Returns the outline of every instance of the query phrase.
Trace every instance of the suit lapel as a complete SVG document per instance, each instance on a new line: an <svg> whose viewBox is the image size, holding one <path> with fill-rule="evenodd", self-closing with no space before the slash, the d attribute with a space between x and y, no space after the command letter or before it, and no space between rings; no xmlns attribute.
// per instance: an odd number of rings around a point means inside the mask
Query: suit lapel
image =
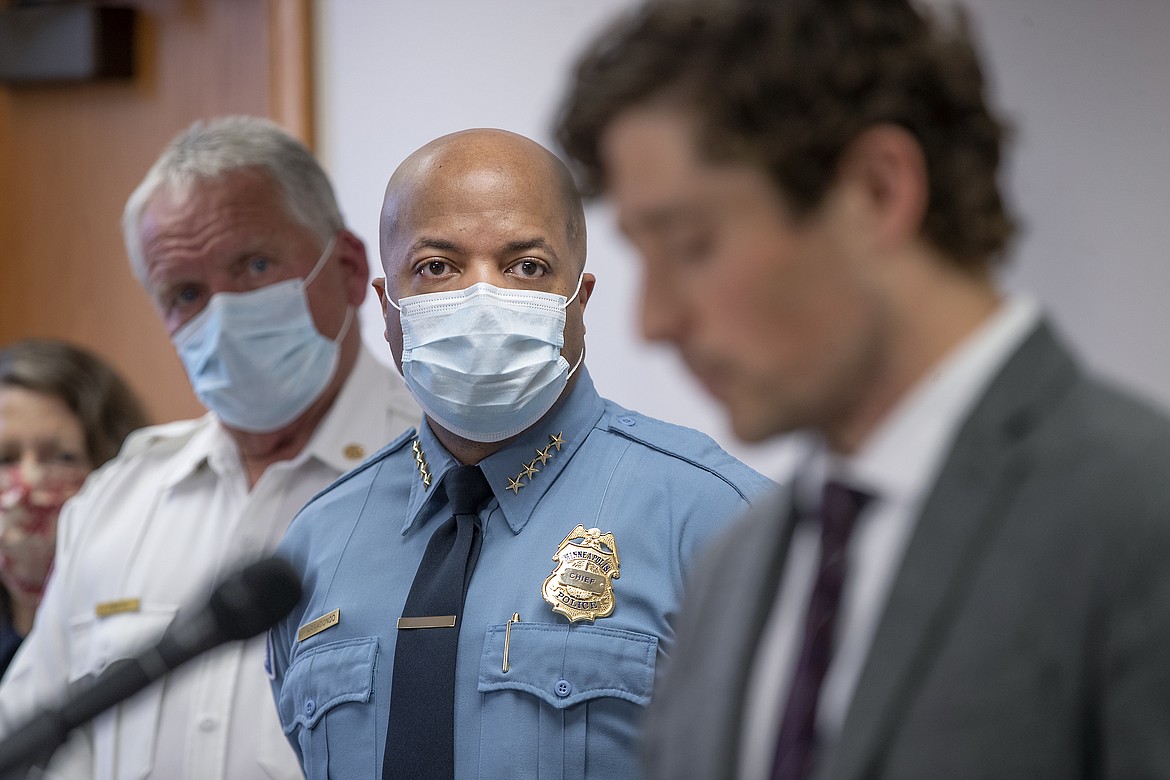
<svg viewBox="0 0 1170 780"><path fill-rule="evenodd" d="M973 575L995 536L1019 485L1031 466L1028 434L1035 429L1053 398L1066 392L1078 375L1072 360L1043 322L1006 363L962 428L921 513L895 580L849 709L835 756L822 765L817 777L841 780L871 776L881 764L884 748L894 736L958 609Z"/></svg>
<svg viewBox="0 0 1170 780"><path fill-rule="evenodd" d="M731 673L730 688L738 693L728 701L733 703L732 709L714 726L723 730L714 754L723 757L724 772L719 777L735 778L739 771L740 745L743 729L744 707L760 640L771 613L779 587L796 519L793 496L790 488L778 492L776 501L761 506L761 535L749 541L748 548L738 555L741 566L734 576L740 580L737 587L726 589L725 594L734 594L734 603L724 605L721 611L733 620L720 634L722 642L729 645L729 655L721 661Z"/></svg>

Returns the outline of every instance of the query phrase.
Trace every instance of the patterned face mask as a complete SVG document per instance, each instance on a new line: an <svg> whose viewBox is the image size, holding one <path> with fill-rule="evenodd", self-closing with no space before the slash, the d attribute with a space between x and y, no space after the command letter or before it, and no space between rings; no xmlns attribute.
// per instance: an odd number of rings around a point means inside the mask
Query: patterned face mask
<svg viewBox="0 0 1170 780"><path fill-rule="evenodd" d="M86 471L75 467L50 466L41 467L37 480L31 482L18 466L0 467L0 580L15 599L34 602L39 601L51 569L54 553L58 515L64 502L78 492L86 476Z"/></svg>

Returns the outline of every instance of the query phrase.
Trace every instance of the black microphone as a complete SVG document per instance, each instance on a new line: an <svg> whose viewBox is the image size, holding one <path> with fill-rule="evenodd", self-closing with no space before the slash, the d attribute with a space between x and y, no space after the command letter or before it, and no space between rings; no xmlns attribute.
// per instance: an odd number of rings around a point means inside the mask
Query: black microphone
<svg viewBox="0 0 1170 780"><path fill-rule="evenodd" d="M64 742L71 730L86 723L109 708L128 698L181 664L227 641L247 639L266 630L291 611L301 597L301 582L290 564L276 556L255 562L223 579L214 589L206 605L188 619L175 619L157 643L134 657L111 665L84 690L68 697L58 708L43 711L0 743L0 777L18 777L16 773L47 757Z"/></svg>

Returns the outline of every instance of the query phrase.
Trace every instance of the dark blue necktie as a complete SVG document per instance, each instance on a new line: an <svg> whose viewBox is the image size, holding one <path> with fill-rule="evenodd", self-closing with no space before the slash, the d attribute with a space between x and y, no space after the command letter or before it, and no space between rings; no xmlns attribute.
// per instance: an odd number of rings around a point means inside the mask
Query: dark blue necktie
<svg viewBox="0 0 1170 780"><path fill-rule="evenodd" d="M820 564L805 618L803 639L779 734L772 778L776 780L802 780L812 775L816 754L816 712L821 687L832 655L835 623L846 571L846 547L856 519L870 496L835 482L827 482L824 487L818 517L821 527Z"/></svg>
<svg viewBox="0 0 1170 780"><path fill-rule="evenodd" d="M453 516L435 529L418 568L398 624L389 717L382 780L450 779L454 777L454 741L453 737L455 673L459 631L465 595L482 543L477 510L493 494L482 472L477 466L460 466L450 470L443 480Z"/></svg>

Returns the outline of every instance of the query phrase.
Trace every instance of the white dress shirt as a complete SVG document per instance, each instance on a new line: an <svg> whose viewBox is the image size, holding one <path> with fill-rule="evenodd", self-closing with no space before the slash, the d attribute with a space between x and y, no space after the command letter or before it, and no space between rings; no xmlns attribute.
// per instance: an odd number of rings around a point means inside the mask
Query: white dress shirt
<svg viewBox="0 0 1170 780"><path fill-rule="evenodd" d="M9 733L39 708L61 699L66 690L157 639L181 607L205 604L212 582L235 567L272 552L296 512L315 493L422 419L402 380L362 348L351 375L304 450L293 459L270 466L250 490L235 443L212 416L143 429L130 437L119 456L93 475L60 515L56 566L34 625L0 687L0 732ZM200 657L97 719L54 758L52 776L109 780L228 780L303 777L299 765L281 730L264 669L265 637L231 643Z"/></svg>
<svg viewBox="0 0 1170 780"><path fill-rule="evenodd" d="M848 569L838 613L833 656L821 689L817 713L817 742L825 749L836 741L897 569L923 503L961 425L998 371L1039 321L1039 309L1033 301L1021 298L1011 300L937 365L893 411L851 458L832 455L819 438L810 437L804 442L807 452L794 476L795 503L802 518L814 516L825 480L835 477L874 496L859 517L848 548ZM778 593L754 660L746 697L740 752L740 780L770 777L780 723L799 652L806 609L814 584L820 552L820 528L816 522L798 522L794 529Z"/></svg>

